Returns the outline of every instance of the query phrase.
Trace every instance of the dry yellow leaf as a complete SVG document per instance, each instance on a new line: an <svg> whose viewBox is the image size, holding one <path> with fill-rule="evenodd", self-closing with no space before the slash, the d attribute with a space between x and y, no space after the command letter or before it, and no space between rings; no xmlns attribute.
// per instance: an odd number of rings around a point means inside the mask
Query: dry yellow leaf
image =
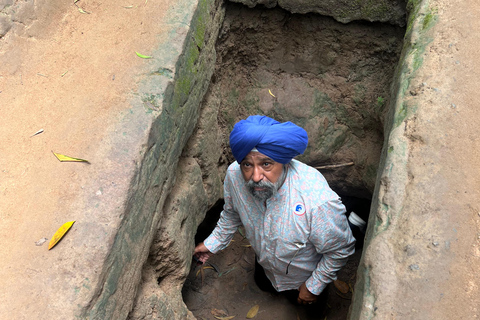
<svg viewBox="0 0 480 320"><path fill-rule="evenodd" d="M56 156L59 161L64 162L85 162L89 163L89 161L84 159L75 158L71 157L56 153L52 151L52 153Z"/></svg>
<svg viewBox="0 0 480 320"><path fill-rule="evenodd" d="M234 318L236 316L224 316L226 317L215 316L216 319L223 320L229 320Z"/></svg>
<svg viewBox="0 0 480 320"><path fill-rule="evenodd" d="M248 312L246 317L247 319L251 319L255 317L257 314L259 309L259 305L256 305L252 307Z"/></svg>
<svg viewBox="0 0 480 320"><path fill-rule="evenodd" d="M206 269L214 269L213 267L209 266L205 266L203 267L202 267L197 271L196 276L197 277L201 271L205 270Z"/></svg>
<svg viewBox="0 0 480 320"><path fill-rule="evenodd" d="M345 294L349 292L350 290L350 288L348 284L347 284L343 281L339 280L335 280L334 283L335 287L342 293Z"/></svg>
<svg viewBox="0 0 480 320"><path fill-rule="evenodd" d="M270 89L268 90L270 95L273 97L275 97L275 96L271 91Z"/></svg>
<svg viewBox="0 0 480 320"><path fill-rule="evenodd" d="M49 250L55 246L63 237L65 235L75 222L76 221L71 221L64 224L57 230L49 243L48 250Z"/></svg>

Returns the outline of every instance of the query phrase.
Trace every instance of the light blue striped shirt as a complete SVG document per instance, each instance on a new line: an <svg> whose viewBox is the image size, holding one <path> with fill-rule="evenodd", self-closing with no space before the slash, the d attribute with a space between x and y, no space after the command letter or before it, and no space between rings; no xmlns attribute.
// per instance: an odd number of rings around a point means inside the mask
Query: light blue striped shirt
<svg viewBox="0 0 480 320"><path fill-rule="evenodd" d="M227 247L238 227L243 224L248 239L268 277L277 291L297 289L305 282L308 290L314 294L320 294L327 284L336 279L336 272L346 264L348 256L354 253L354 239L346 219L344 206L336 193L331 190L321 172L296 160L287 165L287 173L285 181L278 193L264 202L255 199L247 189L238 162L229 165L224 184L224 209L214 231L203 243L213 254ZM287 265L292 261L286 274Z"/></svg>

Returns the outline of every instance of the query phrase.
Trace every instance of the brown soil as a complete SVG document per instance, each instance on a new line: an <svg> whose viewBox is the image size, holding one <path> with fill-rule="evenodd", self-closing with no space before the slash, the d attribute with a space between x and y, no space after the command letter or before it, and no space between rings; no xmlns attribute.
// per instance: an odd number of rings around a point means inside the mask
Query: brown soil
<svg viewBox="0 0 480 320"><path fill-rule="evenodd" d="M351 291L343 295L332 283L327 289L328 291L327 307L325 316L319 316L311 313L305 307L294 304L289 301L282 295L274 294L262 291L256 285L253 277L255 255L247 240L237 232L232 242L226 249L211 257L204 268L204 278L202 279L201 270L202 266L197 266L193 263L191 271L185 283L183 290L184 301L188 307L198 319L216 319L215 315L219 314L218 310L223 311L224 316L234 316L239 319L244 318L252 306L259 305L258 319L273 320L294 319L309 320L324 319L326 315L328 320L346 320L352 294ZM356 272L361 253L358 249L346 265L338 274L338 279L352 286L353 291L356 278ZM213 264L218 272L211 267Z"/></svg>
<svg viewBox="0 0 480 320"><path fill-rule="evenodd" d="M0 293L0 314L9 314L18 319L30 319L33 313L40 319L44 311L57 301L55 288L64 285L53 269L65 257L57 256L59 251L47 251L48 242L37 246L36 241L45 238L50 239L57 228L67 221L77 220L82 213L75 209L84 194L101 195L102 191L85 187L95 180L98 174L117 164L108 157L111 147L105 140L106 134L119 119L121 113L130 109L129 99L136 90L136 82L145 69L146 61L137 57L135 51L147 54L153 49L164 27L157 22L175 1L147 1L82 0L76 4L91 14L80 13L72 1L14 1L19 7L14 16L15 22L7 34L0 39L0 140L0 236L9 244L0 246L0 288L8 288L8 294ZM53 156L52 151L89 160L93 164L61 163ZM42 295L43 303L31 303ZM43 133L30 137L41 128ZM132 9L123 8L133 3Z"/></svg>

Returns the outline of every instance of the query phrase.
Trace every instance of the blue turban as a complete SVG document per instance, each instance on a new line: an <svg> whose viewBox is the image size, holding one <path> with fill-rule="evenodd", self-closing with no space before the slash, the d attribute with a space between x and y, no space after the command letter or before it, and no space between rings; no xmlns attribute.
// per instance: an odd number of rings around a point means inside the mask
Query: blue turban
<svg viewBox="0 0 480 320"><path fill-rule="evenodd" d="M281 123L266 116L254 115L247 118L236 123L230 135L230 145L233 155L239 164L254 147L261 153L280 163L285 164L289 163L294 157L304 152L308 143L308 139L307 132L302 128L290 122Z"/></svg>

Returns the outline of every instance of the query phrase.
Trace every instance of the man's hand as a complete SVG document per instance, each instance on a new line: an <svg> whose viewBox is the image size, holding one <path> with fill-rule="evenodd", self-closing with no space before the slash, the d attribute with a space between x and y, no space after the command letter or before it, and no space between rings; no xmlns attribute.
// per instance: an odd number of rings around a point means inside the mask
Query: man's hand
<svg viewBox="0 0 480 320"><path fill-rule="evenodd" d="M311 304L317 301L318 296L311 293L307 288L305 283L304 283L300 286L299 290L299 294L297 300L297 302L301 305L306 305Z"/></svg>
<svg viewBox="0 0 480 320"><path fill-rule="evenodd" d="M213 255L206 247L203 242L200 242L195 248L193 254L199 262L204 263Z"/></svg>

